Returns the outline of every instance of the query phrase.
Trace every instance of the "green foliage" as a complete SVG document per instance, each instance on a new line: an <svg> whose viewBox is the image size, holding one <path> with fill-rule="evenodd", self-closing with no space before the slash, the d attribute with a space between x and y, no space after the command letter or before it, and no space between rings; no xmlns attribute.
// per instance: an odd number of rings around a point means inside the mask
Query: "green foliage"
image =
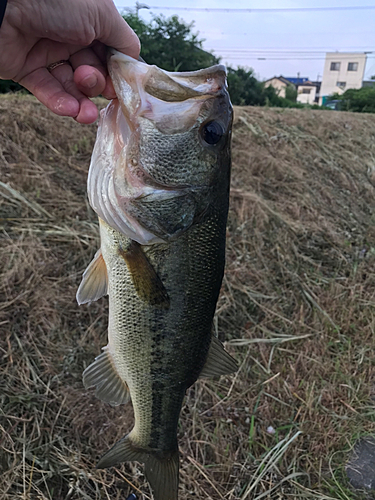
<svg viewBox="0 0 375 500"><path fill-rule="evenodd" d="M23 90L27 92L22 86L17 83L16 83L11 80L0 80L0 94L4 93L13 92L21 90Z"/></svg>
<svg viewBox="0 0 375 500"><path fill-rule="evenodd" d="M349 89L341 95L335 94L331 96L332 100L337 100L341 101L340 110L358 112L362 112L375 113L375 87L364 87L360 89Z"/></svg>
<svg viewBox="0 0 375 500"><path fill-rule="evenodd" d="M292 85L287 85L287 86L285 90L285 99L289 100L287 101L296 102L297 100L297 89Z"/></svg>
<svg viewBox="0 0 375 500"><path fill-rule="evenodd" d="M247 69L239 67L237 70L229 67L228 70L228 85L232 103L236 105L264 105L266 101L263 90L263 85L255 78L253 69Z"/></svg>
<svg viewBox="0 0 375 500"><path fill-rule="evenodd" d="M162 16L154 16L151 22L147 23L134 14L128 14L123 16L126 21L134 30L139 37L141 42L141 55L148 64L154 64L168 71L191 71L211 66L218 63L219 59L212 54L203 50L202 46L203 40L199 39L197 34L192 33L193 23L188 24L178 18L178 16L173 16L169 18Z"/></svg>
<svg viewBox="0 0 375 500"><path fill-rule="evenodd" d="M231 100L234 105L251 105L277 107L296 107L300 108L305 107L301 104L296 102L297 93L292 86L288 93L286 98L280 97L274 87L271 86L265 87L264 83L257 80L254 75L254 70L242 68L235 69L228 67L228 86Z"/></svg>

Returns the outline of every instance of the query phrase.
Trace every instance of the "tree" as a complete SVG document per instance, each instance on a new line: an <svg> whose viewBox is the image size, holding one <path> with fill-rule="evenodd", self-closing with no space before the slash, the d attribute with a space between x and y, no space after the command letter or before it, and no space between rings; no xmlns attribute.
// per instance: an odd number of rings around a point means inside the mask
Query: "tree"
<svg viewBox="0 0 375 500"><path fill-rule="evenodd" d="M265 105L265 99L262 92L262 84L255 78L253 69L246 69L240 67L236 70L230 67L227 68L228 74L228 87L232 103L236 105Z"/></svg>
<svg viewBox="0 0 375 500"><path fill-rule="evenodd" d="M175 16L166 19L163 15L158 16L154 16L149 24L134 14L127 14L123 16L126 21L134 30L139 37L141 42L141 55L148 64L154 64L168 71L192 71L211 66L218 63L219 59L212 54L203 50L203 40L198 38L199 33L192 33L194 23L186 23Z"/></svg>
<svg viewBox="0 0 375 500"><path fill-rule="evenodd" d="M285 90L285 99L286 99L291 102L296 102L297 100L297 89L292 85L287 85L286 89Z"/></svg>
<svg viewBox="0 0 375 500"><path fill-rule="evenodd" d="M339 109L345 111L362 112L375 113L375 87L364 87L359 89L349 89L341 95L335 94L331 97L331 99L340 101Z"/></svg>

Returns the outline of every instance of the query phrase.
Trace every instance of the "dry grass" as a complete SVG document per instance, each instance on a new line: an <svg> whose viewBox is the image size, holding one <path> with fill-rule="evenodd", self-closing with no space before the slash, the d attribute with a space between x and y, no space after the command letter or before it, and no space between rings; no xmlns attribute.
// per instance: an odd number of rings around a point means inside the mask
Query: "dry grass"
<svg viewBox="0 0 375 500"><path fill-rule="evenodd" d="M357 437L374 431L375 389L374 383L375 249L374 211L375 201L375 116L321 111L237 108L234 130L232 201L228 231L228 255L227 270L215 325L241 366L238 374L215 381L199 381L189 391L182 412L180 431L181 457L181 499L360 499L362 494L352 492L345 479L344 463ZM82 387L81 374L106 342L107 300L78 308L74 298L83 271L96 249L98 241L96 218L86 202L85 183L96 126L82 127L70 120L54 117L30 97L0 96L0 202L2 233L1 245L0 364L0 499L58 500L125 499L131 491L141 490L146 500L151 497L140 466L131 463L109 471L95 471L96 458L133 426L131 406L112 408L98 401Z"/></svg>

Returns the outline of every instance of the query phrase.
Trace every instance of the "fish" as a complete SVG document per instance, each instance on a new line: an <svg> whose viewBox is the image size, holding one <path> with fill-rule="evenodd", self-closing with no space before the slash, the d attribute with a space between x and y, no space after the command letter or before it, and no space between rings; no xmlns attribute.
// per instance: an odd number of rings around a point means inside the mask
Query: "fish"
<svg viewBox="0 0 375 500"><path fill-rule="evenodd" d="M112 50L107 64L117 97L101 113L87 181L89 203L99 218L100 248L84 273L77 294L78 304L90 303L107 294L109 298L108 342L103 351L83 373L84 388L95 388L95 397L114 406L133 401L135 427L98 460L97 468L107 468L126 461L141 461L155 500L178 500L179 455L177 437L178 420L186 391L200 377L219 376L237 371L237 364L214 333L213 320L224 272L226 227L228 213L231 163L231 132L233 113L227 88L225 66L219 65L192 72L168 72Z"/></svg>

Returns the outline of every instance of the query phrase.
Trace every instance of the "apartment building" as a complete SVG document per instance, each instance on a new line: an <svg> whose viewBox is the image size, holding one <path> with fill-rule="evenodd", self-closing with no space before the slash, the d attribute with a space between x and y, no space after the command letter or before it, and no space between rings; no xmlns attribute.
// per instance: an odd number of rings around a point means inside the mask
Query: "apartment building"
<svg viewBox="0 0 375 500"><path fill-rule="evenodd" d="M331 52L326 54L324 69L320 91L319 102L320 106L328 100L329 96L335 93L341 94L350 88L358 89L362 87L367 57L365 53L351 53Z"/></svg>

